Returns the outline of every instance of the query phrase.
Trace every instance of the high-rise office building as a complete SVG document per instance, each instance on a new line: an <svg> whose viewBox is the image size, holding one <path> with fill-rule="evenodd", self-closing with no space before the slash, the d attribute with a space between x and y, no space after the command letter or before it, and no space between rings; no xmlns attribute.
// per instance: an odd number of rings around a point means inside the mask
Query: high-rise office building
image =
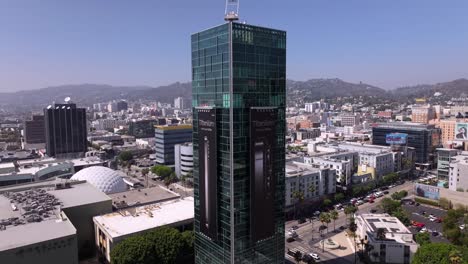
<svg viewBox="0 0 468 264"><path fill-rule="evenodd" d="M395 142L388 139L391 139L391 134L398 133L406 134L402 144L414 148L416 153L416 159L415 161L418 166L430 167L437 162L434 153L436 148L441 147L441 130L433 125L429 125L409 122L395 122L393 123L384 123L376 124L372 129L372 141L374 145L379 145L383 146L394 145Z"/></svg>
<svg viewBox="0 0 468 264"><path fill-rule="evenodd" d="M128 110L128 103L126 101L122 100L116 103L116 108L117 112L124 111Z"/></svg>
<svg viewBox="0 0 468 264"><path fill-rule="evenodd" d="M75 154L83 153L87 151L87 134L86 113L86 109L82 108L77 108L76 104L70 103L64 104L56 104L48 106L44 111L45 125L46 147L47 155L52 156Z"/></svg>
<svg viewBox="0 0 468 264"><path fill-rule="evenodd" d="M164 165L173 165L175 162L175 150L174 145L189 142L192 140L192 125L167 125L165 126L155 126L154 132L155 134L155 149L156 163Z"/></svg>
<svg viewBox="0 0 468 264"><path fill-rule="evenodd" d="M25 142L29 144L32 144L45 143L45 133L44 120L44 116L42 115L33 115L31 120L25 121L25 127L24 125L25 133Z"/></svg>
<svg viewBox="0 0 468 264"><path fill-rule="evenodd" d="M192 68L193 78L192 87L194 123L193 140L195 199L195 263L284 263L285 152L285 93L286 71L286 32L262 27L229 21L224 24L192 35Z"/></svg>

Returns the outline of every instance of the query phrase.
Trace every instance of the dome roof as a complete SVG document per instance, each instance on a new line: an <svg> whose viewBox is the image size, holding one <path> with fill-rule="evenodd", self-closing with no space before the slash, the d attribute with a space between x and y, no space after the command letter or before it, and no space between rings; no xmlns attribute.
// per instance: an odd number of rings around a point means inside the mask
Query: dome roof
<svg viewBox="0 0 468 264"><path fill-rule="evenodd" d="M122 176L124 176L122 172L116 171L106 167L100 166L93 166L81 170L72 176L70 180L76 180L80 181L85 180L103 192L107 194L122 192L127 190L127 186L123 180Z"/></svg>

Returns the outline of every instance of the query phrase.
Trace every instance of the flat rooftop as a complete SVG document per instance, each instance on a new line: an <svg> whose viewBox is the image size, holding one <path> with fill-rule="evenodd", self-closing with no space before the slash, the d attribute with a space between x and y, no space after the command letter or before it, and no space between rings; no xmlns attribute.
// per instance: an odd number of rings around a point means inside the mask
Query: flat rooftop
<svg viewBox="0 0 468 264"><path fill-rule="evenodd" d="M367 228L368 231L375 234L380 227L386 230L386 239L395 241L399 243L415 243L412 238L412 234L410 230L402 223L398 219L387 214L362 214L358 216L358 219L362 219Z"/></svg>
<svg viewBox="0 0 468 264"><path fill-rule="evenodd" d="M162 187L156 186L157 187L137 189L117 193L109 194L108 195L112 200L114 208L124 208L133 206L138 205L143 205L151 203L161 202L173 199L176 199L180 197L180 195L176 193Z"/></svg>
<svg viewBox="0 0 468 264"><path fill-rule="evenodd" d="M62 202L55 196L44 189L27 189L14 192L5 192L0 195L0 251L24 246L63 237L71 236L76 234L76 229L61 211Z"/></svg>
<svg viewBox="0 0 468 264"><path fill-rule="evenodd" d="M104 215L94 217L93 220L101 229L105 231L110 238L113 239L152 229L163 226L169 225L186 221L190 221L194 219L194 201L193 197L187 197L174 200L137 207L120 210L116 212Z"/></svg>
<svg viewBox="0 0 468 264"><path fill-rule="evenodd" d="M111 198L90 184L85 181L69 181L61 179L56 179L54 180L37 182L0 187L0 196L8 192L20 192L35 189L41 189L57 198L60 201L62 208L65 208L112 200ZM55 188L56 184L62 184L67 182L70 183L70 188L58 189ZM0 206L0 212L3 210Z"/></svg>

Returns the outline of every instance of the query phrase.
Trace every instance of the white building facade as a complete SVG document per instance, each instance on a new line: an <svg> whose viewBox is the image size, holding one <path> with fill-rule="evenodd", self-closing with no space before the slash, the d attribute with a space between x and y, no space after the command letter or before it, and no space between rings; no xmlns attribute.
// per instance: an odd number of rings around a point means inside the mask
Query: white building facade
<svg viewBox="0 0 468 264"><path fill-rule="evenodd" d="M193 144L191 143L186 143L184 144L178 144L174 146L175 171L176 174L179 178L193 172Z"/></svg>

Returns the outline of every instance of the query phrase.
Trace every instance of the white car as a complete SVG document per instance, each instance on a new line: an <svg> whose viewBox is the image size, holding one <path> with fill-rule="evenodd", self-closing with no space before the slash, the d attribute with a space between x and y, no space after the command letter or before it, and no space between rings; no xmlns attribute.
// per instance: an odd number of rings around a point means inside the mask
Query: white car
<svg viewBox="0 0 468 264"><path fill-rule="evenodd" d="M463 224L459 226L460 231L461 230L464 230L465 228L465 224Z"/></svg>
<svg viewBox="0 0 468 264"><path fill-rule="evenodd" d="M424 227L418 232L423 233L428 231L426 227Z"/></svg>
<svg viewBox="0 0 468 264"><path fill-rule="evenodd" d="M309 257L310 256L315 260L320 260L320 256L319 258L318 254L314 253L309 253Z"/></svg>
<svg viewBox="0 0 468 264"><path fill-rule="evenodd" d="M287 236L291 238L297 238L298 236L298 235L295 231L291 230L292 231L288 231Z"/></svg>

